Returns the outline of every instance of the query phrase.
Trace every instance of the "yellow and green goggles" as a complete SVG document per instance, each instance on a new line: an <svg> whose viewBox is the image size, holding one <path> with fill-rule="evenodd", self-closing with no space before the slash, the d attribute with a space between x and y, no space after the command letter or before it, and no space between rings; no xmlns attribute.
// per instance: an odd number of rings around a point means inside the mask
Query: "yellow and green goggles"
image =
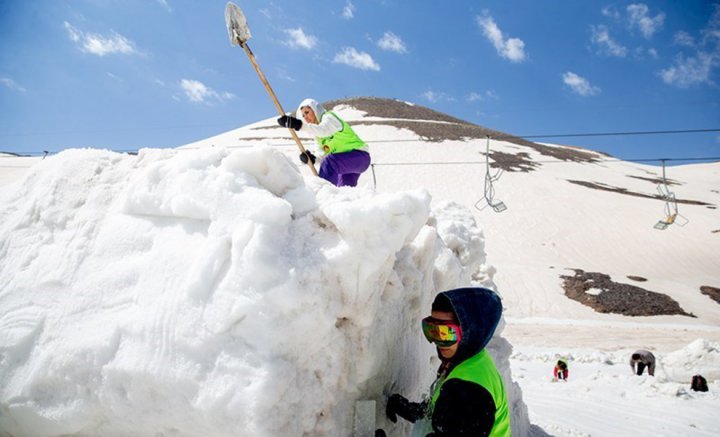
<svg viewBox="0 0 720 437"><path fill-rule="evenodd" d="M436 319L432 317L427 317L422 320L422 329L427 341L435 343L438 347L447 348L452 346L460 341L462 337L462 331L459 324L452 321Z"/></svg>

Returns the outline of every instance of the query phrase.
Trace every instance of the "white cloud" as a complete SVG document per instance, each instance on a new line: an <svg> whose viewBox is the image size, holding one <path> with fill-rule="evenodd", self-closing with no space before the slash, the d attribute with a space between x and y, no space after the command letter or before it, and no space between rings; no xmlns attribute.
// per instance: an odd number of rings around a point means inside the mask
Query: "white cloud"
<svg viewBox="0 0 720 437"><path fill-rule="evenodd" d="M674 43L678 45L689 47L695 47L695 41L692 35L685 31L677 31L674 36Z"/></svg>
<svg viewBox="0 0 720 437"><path fill-rule="evenodd" d="M100 56L117 53L124 54L136 54L138 53L133 42L120 34L113 32L112 36L108 37L102 35L84 32L76 28L67 22L63 23L72 41L78 44L83 52L89 53Z"/></svg>
<svg viewBox="0 0 720 437"><path fill-rule="evenodd" d="M342 17L346 19L352 19L354 16L355 7L352 2L348 1L342 12Z"/></svg>
<svg viewBox="0 0 720 437"><path fill-rule="evenodd" d="M596 95L600 92L600 88L597 87L590 84L588 80L572 72L567 72L563 74L563 82L574 92L582 96L592 96Z"/></svg>
<svg viewBox="0 0 720 437"><path fill-rule="evenodd" d="M673 66L660 71L660 76L665 83L683 88L687 88L693 85L704 83L712 83L710 77L713 67L717 66L719 61L718 56L703 52L699 52L695 55L687 58L679 54Z"/></svg>
<svg viewBox="0 0 720 437"><path fill-rule="evenodd" d="M24 92L26 91L26 89L18 84L13 80L9 78L5 77L0 77L0 84L1 84L9 88L17 91Z"/></svg>
<svg viewBox="0 0 720 437"><path fill-rule="evenodd" d="M189 100L193 102L208 103L215 100L222 101L231 99L235 97L232 93L225 92L219 93L199 81L190 79L182 79L180 82L180 86Z"/></svg>
<svg viewBox="0 0 720 437"><path fill-rule="evenodd" d="M608 28L604 25L592 26L591 27L592 31L591 42L599 47L599 52L603 54L619 57L625 57L627 53L627 48L619 44L610 37Z"/></svg>
<svg viewBox="0 0 720 437"><path fill-rule="evenodd" d="M476 16L477 25L482 29L485 36L492 42L500 56L514 62L518 63L524 61L526 57L524 49L525 44L521 39L515 38L506 38L491 16L487 15L485 16Z"/></svg>
<svg viewBox="0 0 720 437"><path fill-rule="evenodd" d="M648 16L649 9L647 5L642 3L627 5L628 19L629 19L631 28L637 27L647 39L651 38L653 34L660 30L664 24L665 14L662 12L653 17Z"/></svg>
<svg viewBox="0 0 720 437"><path fill-rule="evenodd" d="M471 92L466 96L466 101L471 102L483 101L490 100L497 100L497 96L492 90L488 90L483 93Z"/></svg>
<svg viewBox="0 0 720 437"><path fill-rule="evenodd" d="M422 93L422 97L433 103L436 103L440 101L448 101L452 102L456 100L455 98L451 96L444 92L438 92L429 90Z"/></svg>
<svg viewBox="0 0 720 437"><path fill-rule="evenodd" d="M719 47L718 48L718 44L720 44L720 4L714 4L714 11L713 15L709 21L708 25L703 29L700 32L703 37L702 39L703 44L715 44L716 51Z"/></svg>
<svg viewBox="0 0 720 437"><path fill-rule="evenodd" d="M171 7L169 5L166 0L157 0L158 3L164 7L169 11L172 11Z"/></svg>
<svg viewBox="0 0 720 437"><path fill-rule="evenodd" d="M659 75L666 84L672 85L682 88L688 88L694 85L705 84L715 85L712 78L714 72L720 65L720 5L715 5L713 15L706 26L698 32L700 37L696 38L685 32L679 32L675 34L675 42L688 49L689 53L679 53L676 57L673 65L660 71Z"/></svg>
<svg viewBox="0 0 720 437"><path fill-rule="evenodd" d="M605 6L601 11L602 14L615 20L620 20L621 18L621 14L616 10L614 6Z"/></svg>
<svg viewBox="0 0 720 437"><path fill-rule="evenodd" d="M388 31L384 33L383 37L377 43L380 48L384 50L391 51L398 53L406 53L407 49L402 39L393 33Z"/></svg>
<svg viewBox="0 0 720 437"><path fill-rule="evenodd" d="M286 43L289 47L294 48L300 48L304 49L309 50L313 49L317 44L317 38L311 35L307 35L301 27L296 29L286 29L285 32L290 36L290 40Z"/></svg>
<svg viewBox="0 0 720 437"><path fill-rule="evenodd" d="M296 80L291 76L287 73L287 71L281 68L279 68L275 71L277 71L277 76L282 79L291 82L296 82Z"/></svg>
<svg viewBox="0 0 720 437"><path fill-rule="evenodd" d="M380 67L368 53L362 52L358 52L355 48L347 47L340 52L336 54L333 60L334 63L339 63L363 70L368 70L379 71Z"/></svg>
<svg viewBox="0 0 720 437"><path fill-rule="evenodd" d="M483 96L481 94L474 92L470 92L466 98L467 101L470 102L482 101L483 100Z"/></svg>
<svg viewBox="0 0 720 437"><path fill-rule="evenodd" d="M110 78L119 82L123 82L124 80L120 77L110 72L106 72L106 75Z"/></svg>

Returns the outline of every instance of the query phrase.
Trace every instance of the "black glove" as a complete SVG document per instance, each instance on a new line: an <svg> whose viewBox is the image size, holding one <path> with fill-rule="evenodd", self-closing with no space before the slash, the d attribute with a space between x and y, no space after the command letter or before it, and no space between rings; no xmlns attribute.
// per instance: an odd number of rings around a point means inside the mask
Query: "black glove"
<svg viewBox="0 0 720 437"><path fill-rule="evenodd" d="M278 124L283 127L291 128L297 131L301 129L302 125L302 121L292 116L284 115L277 119Z"/></svg>
<svg viewBox="0 0 720 437"><path fill-rule="evenodd" d="M424 416L426 408L426 403L419 403L411 402L401 395L397 394L392 394L387 401L386 410L386 415L391 422L395 423L397 420L397 415L413 423Z"/></svg>
<svg viewBox="0 0 720 437"><path fill-rule="evenodd" d="M311 152L309 151L305 151L305 153L300 153L299 158L302 163L307 164L309 158L309 160L313 163L311 164L315 164L316 160L316 159L315 155Z"/></svg>

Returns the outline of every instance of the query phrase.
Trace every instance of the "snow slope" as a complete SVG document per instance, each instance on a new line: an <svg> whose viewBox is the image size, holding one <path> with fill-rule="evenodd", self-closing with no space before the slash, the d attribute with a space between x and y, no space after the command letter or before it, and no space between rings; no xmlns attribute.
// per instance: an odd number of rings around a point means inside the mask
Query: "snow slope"
<svg viewBox="0 0 720 437"><path fill-rule="evenodd" d="M38 161L43 158L31 157L20 157L12 154L0 153L0 187L1 187L22 178L26 174L28 169Z"/></svg>

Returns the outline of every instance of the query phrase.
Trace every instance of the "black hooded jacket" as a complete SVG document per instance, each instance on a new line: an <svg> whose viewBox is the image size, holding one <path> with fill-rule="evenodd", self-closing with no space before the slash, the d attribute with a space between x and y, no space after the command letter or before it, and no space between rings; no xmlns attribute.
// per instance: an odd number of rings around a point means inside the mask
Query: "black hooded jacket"
<svg viewBox="0 0 720 437"><path fill-rule="evenodd" d="M453 378L445 382L441 388L432 413L433 437L450 436L488 436L492 430L495 421L496 405L490 392L480 385L466 380ZM497 294L486 288L462 288L439 293L449 300L462 330L462 337L456 353L451 359L443 362L438 372L438 377L446 377L455 366L481 352L490 341L500 320L502 309L502 305Z"/></svg>

